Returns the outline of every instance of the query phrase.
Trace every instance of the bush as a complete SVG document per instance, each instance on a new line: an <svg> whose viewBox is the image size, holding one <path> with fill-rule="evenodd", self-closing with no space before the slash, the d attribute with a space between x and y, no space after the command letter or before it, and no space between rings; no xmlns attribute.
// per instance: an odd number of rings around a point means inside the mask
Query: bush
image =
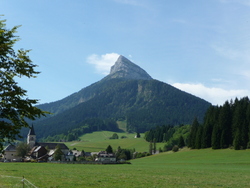
<svg viewBox="0 0 250 188"><path fill-rule="evenodd" d="M113 136L108 139L119 139L119 137L117 133L115 133L112 135Z"/></svg>
<svg viewBox="0 0 250 188"><path fill-rule="evenodd" d="M176 144L172 149L173 152L175 152L179 151L179 148Z"/></svg>
<svg viewBox="0 0 250 188"><path fill-rule="evenodd" d="M80 161L86 161L85 157L78 157L77 160Z"/></svg>

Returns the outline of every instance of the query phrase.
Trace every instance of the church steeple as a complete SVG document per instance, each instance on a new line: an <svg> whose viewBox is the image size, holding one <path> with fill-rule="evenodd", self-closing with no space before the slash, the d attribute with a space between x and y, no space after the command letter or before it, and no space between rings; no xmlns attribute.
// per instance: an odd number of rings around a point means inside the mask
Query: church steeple
<svg viewBox="0 0 250 188"><path fill-rule="evenodd" d="M32 123L32 126L30 130L29 131L28 135L35 135L34 127Z"/></svg>
<svg viewBox="0 0 250 188"><path fill-rule="evenodd" d="M27 137L27 144L29 144L31 148L35 145L36 141L36 134L35 133L33 123L31 128L32 129L30 129L28 134Z"/></svg>

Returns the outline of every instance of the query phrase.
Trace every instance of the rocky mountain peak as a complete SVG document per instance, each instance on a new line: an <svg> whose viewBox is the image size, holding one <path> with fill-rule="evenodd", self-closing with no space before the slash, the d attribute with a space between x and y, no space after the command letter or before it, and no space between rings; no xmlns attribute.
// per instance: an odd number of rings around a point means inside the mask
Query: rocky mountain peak
<svg viewBox="0 0 250 188"><path fill-rule="evenodd" d="M121 54L115 63L111 68L109 76L112 78L123 78L130 79L145 80L149 80L153 78L144 70L137 65L132 62L123 56Z"/></svg>

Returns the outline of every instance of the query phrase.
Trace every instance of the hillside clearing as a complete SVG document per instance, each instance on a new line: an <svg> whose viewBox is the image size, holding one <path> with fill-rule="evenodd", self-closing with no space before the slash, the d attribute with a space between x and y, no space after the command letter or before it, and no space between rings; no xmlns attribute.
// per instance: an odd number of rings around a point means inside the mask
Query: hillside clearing
<svg viewBox="0 0 250 188"><path fill-rule="evenodd" d="M121 148L128 149L134 149L139 152L148 152L149 148L149 143L145 141L144 136L144 134L141 134L141 138L135 138L136 133L129 133L121 132L123 133L116 132L118 134L119 138L120 139L109 139L115 132L107 131L100 131L96 132L90 133L82 135L80 138L81 141L66 142L65 144L71 149L75 148L78 150L83 150L86 152L95 152L103 150L105 150L109 144L110 144L115 151L120 145ZM157 149L164 146L164 143L157 143ZM121 139L122 136L125 136L126 138Z"/></svg>

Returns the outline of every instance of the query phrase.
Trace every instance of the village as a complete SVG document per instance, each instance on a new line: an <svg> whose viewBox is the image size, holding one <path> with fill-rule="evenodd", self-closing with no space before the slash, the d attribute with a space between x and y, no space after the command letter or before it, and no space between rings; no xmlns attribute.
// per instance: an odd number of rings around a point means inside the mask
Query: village
<svg viewBox="0 0 250 188"><path fill-rule="evenodd" d="M64 163L89 163L106 164L110 163L113 164L121 162L117 160L115 154L105 151L93 152L89 152L79 151L75 149L71 150L63 143L58 143L36 142L36 136L33 124L28 133L27 138L27 144L31 150L23 157L17 155L17 146L14 144L10 144L4 148L2 154L1 162L54 162L59 163L57 162Z"/></svg>

